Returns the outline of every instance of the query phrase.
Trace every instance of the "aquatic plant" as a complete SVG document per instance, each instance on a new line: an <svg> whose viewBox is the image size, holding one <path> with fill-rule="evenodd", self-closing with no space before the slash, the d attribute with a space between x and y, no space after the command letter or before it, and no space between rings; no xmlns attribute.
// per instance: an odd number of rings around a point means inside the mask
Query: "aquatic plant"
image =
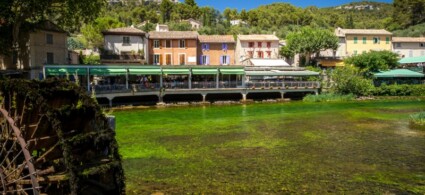
<svg viewBox="0 0 425 195"><path fill-rule="evenodd" d="M351 101L355 99L355 96L352 94L344 95L332 93L324 93L322 94L317 95L311 94L309 94L303 98L303 101L306 102L321 102L338 101L342 102L347 101Z"/></svg>
<svg viewBox="0 0 425 195"><path fill-rule="evenodd" d="M420 112L415 114L410 115L410 121L411 125L413 125L415 127L419 127L425 129L425 111Z"/></svg>

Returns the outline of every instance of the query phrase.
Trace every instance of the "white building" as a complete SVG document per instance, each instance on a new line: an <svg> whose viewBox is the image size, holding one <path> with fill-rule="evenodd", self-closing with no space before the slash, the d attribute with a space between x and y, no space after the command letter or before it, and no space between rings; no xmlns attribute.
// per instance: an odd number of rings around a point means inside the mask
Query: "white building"
<svg viewBox="0 0 425 195"><path fill-rule="evenodd" d="M198 29L202 27L202 23L200 21L192 19L192 18L187 19L189 20L183 20L184 22L188 22L192 27L193 30Z"/></svg>
<svg viewBox="0 0 425 195"><path fill-rule="evenodd" d="M408 57L416 57L425 56L425 37L394 37L392 38L393 46L393 51L403 58Z"/></svg>
<svg viewBox="0 0 425 195"><path fill-rule="evenodd" d="M169 29L168 25L164 24L157 24L156 27L155 31L158 32L168 32L169 30Z"/></svg>
<svg viewBox="0 0 425 195"><path fill-rule="evenodd" d="M253 63L249 60L254 59L279 59L279 38L274 35L238 35L237 38L236 49L235 53L236 61L235 63L239 65L253 65Z"/></svg>
<svg viewBox="0 0 425 195"><path fill-rule="evenodd" d="M230 23L232 26L243 24L247 24L247 23L239 19L235 20L231 20Z"/></svg>
<svg viewBox="0 0 425 195"><path fill-rule="evenodd" d="M133 27L125 27L121 28L111 29L101 32L104 36L104 49L107 54L101 55L101 61L104 63L143 63L148 60L148 55L146 54L147 48L147 40L146 33L143 31Z"/></svg>

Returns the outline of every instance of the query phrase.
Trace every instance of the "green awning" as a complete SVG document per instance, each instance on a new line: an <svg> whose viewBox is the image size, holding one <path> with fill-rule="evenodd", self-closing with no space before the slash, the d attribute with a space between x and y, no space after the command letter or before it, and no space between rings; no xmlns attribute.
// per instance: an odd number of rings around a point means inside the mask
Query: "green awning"
<svg viewBox="0 0 425 195"><path fill-rule="evenodd" d="M208 69L204 68L200 69L201 68L197 69L193 68L192 70L192 74L195 75L214 75L218 74L218 69Z"/></svg>
<svg viewBox="0 0 425 195"><path fill-rule="evenodd" d="M177 68L173 69L163 69L163 74L179 75L187 75L185 74L189 75L190 73L190 69L186 68Z"/></svg>
<svg viewBox="0 0 425 195"><path fill-rule="evenodd" d="M412 64L421 63L425 63L425 56L422 56L418 57L412 57L404 58L400 60L399 61L400 64Z"/></svg>
<svg viewBox="0 0 425 195"><path fill-rule="evenodd" d="M424 77L424 74L413 71L406 69L394 69L396 70L391 70L374 74L374 77L379 78L419 78Z"/></svg>
<svg viewBox="0 0 425 195"><path fill-rule="evenodd" d="M110 76L114 76L123 75L127 74L127 70L124 68L91 68L90 71L90 75L97 75Z"/></svg>
<svg viewBox="0 0 425 195"><path fill-rule="evenodd" d="M77 74L78 75L86 75L87 73L87 68L47 68L46 66L45 71L46 76L52 76L69 75Z"/></svg>
<svg viewBox="0 0 425 195"><path fill-rule="evenodd" d="M129 70L129 74L134 75L161 75L162 73L161 69L159 68L130 68Z"/></svg>
<svg viewBox="0 0 425 195"><path fill-rule="evenodd" d="M243 68L227 68L223 69L220 69L220 73L226 75L244 75L245 73L245 72Z"/></svg>
<svg viewBox="0 0 425 195"><path fill-rule="evenodd" d="M246 74L248 76L318 76L320 73L312 71L247 71Z"/></svg>

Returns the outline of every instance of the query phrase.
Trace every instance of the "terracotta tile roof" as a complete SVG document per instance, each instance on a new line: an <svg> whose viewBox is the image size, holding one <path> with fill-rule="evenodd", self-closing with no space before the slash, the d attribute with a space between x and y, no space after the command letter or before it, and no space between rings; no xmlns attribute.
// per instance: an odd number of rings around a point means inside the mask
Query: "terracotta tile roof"
<svg viewBox="0 0 425 195"><path fill-rule="evenodd" d="M235 43L234 37L231 35L199 35L198 38L201 43Z"/></svg>
<svg viewBox="0 0 425 195"><path fill-rule="evenodd" d="M119 28L109 29L102 32L105 35L111 35L109 34L116 35L144 35L145 33L145 32L139 29L132 27L123 27Z"/></svg>
<svg viewBox="0 0 425 195"><path fill-rule="evenodd" d="M393 37L392 40L392 42L408 42L417 43L415 42L420 43L425 43L425 37Z"/></svg>
<svg viewBox="0 0 425 195"><path fill-rule="evenodd" d="M258 34L256 35L238 35L238 39L242 41L279 41L279 38L274 35Z"/></svg>
<svg viewBox="0 0 425 195"><path fill-rule="evenodd" d="M150 32L149 33L149 38L152 39L197 39L199 34L195 31L170 31L162 32L152 31Z"/></svg>
<svg viewBox="0 0 425 195"><path fill-rule="evenodd" d="M343 37L348 34L354 35L352 34L367 35L392 35L392 33L384 29L337 29L336 28L335 33L338 37Z"/></svg>

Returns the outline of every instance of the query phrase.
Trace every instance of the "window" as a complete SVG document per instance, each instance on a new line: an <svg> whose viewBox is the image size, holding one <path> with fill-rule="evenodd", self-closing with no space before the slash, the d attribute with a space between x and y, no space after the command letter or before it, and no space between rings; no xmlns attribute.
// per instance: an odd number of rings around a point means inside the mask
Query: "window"
<svg viewBox="0 0 425 195"><path fill-rule="evenodd" d="M202 55L201 58L200 64L203 65L209 65L210 63L210 61L209 56L205 55Z"/></svg>
<svg viewBox="0 0 425 195"><path fill-rule="evenodd" d="M258 42L258 47L261 48L262 46L262 42Z"/></svg>
<svg viewBox="0 0 425 195"><path fill-rule="evenodd" d="M46 44L53 44L53 35L51 34L46 34Z"/></svg>
<svg viewBox="0 0 425 195"><path fill-rule="evenodd" d="M386 37L386 44L390 44L390 38L388 37Z"/></svg>
<svg viewBox="0 0 425 195"><path fill-rule="evenodd" d="M252 48L254 47L254 42L249 42L249 47Z"/></svg>
<svg viewBox="0 0 425 195"><path fill-rule="evenodd" d="M271 46L271 42L267 42L267 48L270 48Z"/></svg>
<svg viewBox="0 0 425 195"><path fill-rule="evenodd" d="M185 65L186 64L185 59L185 54L179 54L179 64L181 65Z"/></svg>
<svg viewBox="0 0 425 195"><path fill-rule="evenodd" d="M257 58L264 58L264 56L263 51L258 51L257 54Z"/></svg>
<svg viewBox="0 0 425 195"><path fill-rule="evenodd" d="M172 65L171 60L171 54L166 54L165 56L166 60L165 58L166 64L167 65Z"/></svg>
<svg viewBox="0 0 425 195"><path fill-rule="evenodd" d="M356 50L354 50L353 54L356 55L358 54L358 51Z"/></svg>
<svg viewBox="0 0 425 195"><path fill-rule="evenodd" d="M358 37L354 37L354 44L357 44L358 40Z"/></svg>
<svg viewBox="0 0 425 195"><path fill-rule="evenodd" d="M222 50L227 50L228 48L228 47L227 43L223 43L222 46Z"/></svg>
<svg viewBox="0 0 425 195"><path fill-rule="evenodd" d="M380 38L378 37L374 37L373 39L373 43L376 44L380 44Z"/></svg>
<svg viewBox="0 0 425 195"><path fill-rule="evenodd" d="M363 44L366 44L367 42L367 38L365 37L363 37Z"/></svg>
<svg viewBox="0 0 425 195"><path fill-rule="evenodd" d="M158 54L154 54L154 64L156 65L160 65L160 55Z"/></svg>
<svg viewBox="0 0 425 195"><path fill-rule="evenodd" d="M186 47L185 44L185 40L179 40L179 48L185 48Z"/></svg>
<svg viewBox="0 0 425 195"><path fill-rule="evenodd" d="M130 43L130 37L123 37L123 45L129 45Z"/></svg>
<svg viewBox="0 0 425 195"><path fill-rule="evenodd" d="M209 50L209 44L202 44L202 50Z"/></svg>
<svg viewBox="0 0 425 195"><path fill-rule="evenodd" d="M425 51L421 51L421 56L425 56Z"/></svg>
<svg viewBox="0 0 425 195"><path fill-rule="evenodd" d="M160 48L160 40L154 40L153 45L154 43L154 48Z"/></svg>
<svg viewBox="0 0 425 195"><path fill-rule="evenodd" d="M54 64L54 53L48 52L47 51L46 58L46 64Z"/></svg>
<svg viewBox="0 0 425 195"><path fill-rule="evenodd" d="M413 57L413 51L411 49L409 52L409 57Z"/></svg>
<svg viewBox="0 0 425 195"><path fill-rule="evenodd" d="M399 48L401 47L401 43L396 43L396 47Z"/></svg>
<svg viewBox="0 0 425 195"><path fill-rule="evenodd" d="M420 43L420 47L425 47L425 43Z"/></svg>
<svg viewBox="0 0 425 195"><path fill-rule="evenodd" d="M230 56L226 55L222 55L221 57L220 55L220 64L223 65L228 65L230 62Z"/></svg>
<svg viewBox="0 0 425 195"><path fill-rule="evenodd" d="M266 51L267 55L266 57L269 58L271 58L271 51Z"/></svg>
<svg viewBox="0 0 425 195"><path fill-rule="evenodd" d="M166 40L165 43L166 43L165 47L167 48L171 48L171 43L172 45L171 40Z"/></svg>
<svg viewBox="0 0 425 195"><path fill-rule="evenodd" d="M248 58L253 58L253 51L248 51Z"/></svg>

